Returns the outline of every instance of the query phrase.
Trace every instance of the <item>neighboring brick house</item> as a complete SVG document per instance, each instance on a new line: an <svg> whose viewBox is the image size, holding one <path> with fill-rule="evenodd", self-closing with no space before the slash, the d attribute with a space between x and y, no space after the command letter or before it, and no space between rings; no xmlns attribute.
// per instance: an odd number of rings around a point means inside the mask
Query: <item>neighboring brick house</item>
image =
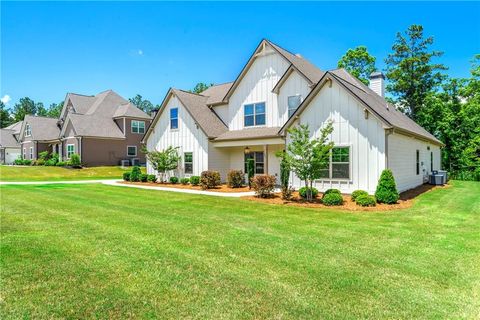
<svg viewBox="0 0 480 320"><path fill-rule="evenodd" d="M151 117L110 89L93 96L88 96L70 93L67 94L59 119L33 116L26 116L23 122L20 137L24 159L37 159L39 153L46 150L58 153L62 161L69 161L71 154L79 154L83 164L87 166L110 165L120 165L122 160L129 160L130 164L145 164L145 155L141 153L141 140L151 121Z"/></svg>

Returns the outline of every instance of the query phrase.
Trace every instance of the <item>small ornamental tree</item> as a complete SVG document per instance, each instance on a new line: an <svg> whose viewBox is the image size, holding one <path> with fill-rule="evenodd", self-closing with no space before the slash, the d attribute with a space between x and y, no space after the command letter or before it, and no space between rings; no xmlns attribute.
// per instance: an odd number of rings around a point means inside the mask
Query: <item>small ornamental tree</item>
<svg viewBox="0 0 480 320"><path fill-rule="evenodd" d="M289 185L290 172L290 169L288 163L282 157L282 160L280 164L280 180L281 184L282 198L285 200L291 200L294 189Z"/></svg>
<svg viewBox="0 0 480 320"><path fill-rule="evenodd" d="M254 166L254 159L250 158L248 159L247 160L247 169L248 183L250 189L251 187L251 182L254 176L255 171Z"/></svg>
<svg viewBox="0 0 480 320"><path fill-rule="evenodd" d="M387 169L383 170L378 183L375 194L376 200L380 203L393 204L397 202L399 198L399 194L396 188L396 184L391 170Z"/></svg>
<svg viewBox="0 0 480 320"><path fill-rule="evenodd" d="M288 130L289 137L289 141L286 152L281 152L277 154L299 178L305 182L305 186L309 187L306 200L311 201L313 198L311 189L314 180L321 178L324 169L328 164L330 151L333 146L333 142L327 142L328 136L332 133L333 129L332 123L330 121L324 128L320 129L319 138L311 137L308 125L300 125Z"/></svg>
<svg viewBox="0 0 480 320"><path fill-rule="evenodd" d="M134 166L132 169L130 176L130 181L135 182L136 182L140 181L141 177L141 170L139 166Z"/></svg>
<svg viewBox="0 0 480 320"><path fill-rule="evenodd" d="M161 182L166 181L166 176L167 172L173 170L177 169L180 158L178 154L178 147L169 146L167 149L160 151L155 150L153 151L149 151L145 148L142 150L145 154L147 159L155 170L160 173L160 178Z"/></svg>

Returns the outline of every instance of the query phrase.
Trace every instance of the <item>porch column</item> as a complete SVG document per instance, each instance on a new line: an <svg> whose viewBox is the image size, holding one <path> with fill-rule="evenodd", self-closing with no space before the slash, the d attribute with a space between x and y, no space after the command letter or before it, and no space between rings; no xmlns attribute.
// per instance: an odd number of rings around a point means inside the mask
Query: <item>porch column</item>
<svg viewBox="0 0 480 320"><path fill-rule="evenodd" d="M268 145L265 144L263 149L264 155L264 173L267 174L268 174Z"/></svg>

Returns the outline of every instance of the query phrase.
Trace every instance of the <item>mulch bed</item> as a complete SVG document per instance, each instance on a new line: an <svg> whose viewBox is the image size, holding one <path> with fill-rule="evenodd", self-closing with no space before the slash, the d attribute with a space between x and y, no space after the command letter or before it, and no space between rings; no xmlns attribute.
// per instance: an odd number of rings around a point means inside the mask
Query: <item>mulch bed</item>
<svg viewBox="0 0 480 320"><path fill-rule="evenodd" d="M280 204L292 206L312 208L324 208L344 210L355 211L382 211L403 209L411 207L414 202L416 197L421 194L433 190L433 189L446 188L450 187L450 185L441 186L423 185L416 188L404 192L400 194L400 199L397 204L378 204L374 207L362 207L353 202L350 195L343 195L344 202L343 205L337 206L326 206L321 203L321 194L312 202L308 202L299 196L298 192L294 192L292 200L288 201L281 199L281 193L276 193L272 198L260 198L253 196L246 196L241 198L243 199L270 204Z"/></svg>
<svg viewBox="0 0 480 320"><path fill-rule="evenodd" d="M246 186L238 188L229 188L227 185L223 184L215 188L204 190L199 186L193 186L189 184L187 185L183 185L180 183L177 184L165 183L139 182L131 182L123 181L119 183L128 184L146 186L164 187L171 188L182 189L186 189L202 191L220 192L231 193L246 192L253 191Z"/></svg>

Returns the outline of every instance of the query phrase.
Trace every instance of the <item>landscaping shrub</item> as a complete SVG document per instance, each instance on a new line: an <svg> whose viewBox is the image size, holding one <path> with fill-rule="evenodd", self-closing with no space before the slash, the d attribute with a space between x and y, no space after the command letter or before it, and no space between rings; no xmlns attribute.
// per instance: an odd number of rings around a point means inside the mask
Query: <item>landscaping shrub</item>
<svg viewBox="0 0 480 320"><path fill-rule="evenodd" d="M23 160L23 165L28 165L26 166L32 165L32 160L25 160L27 159Z"/></svg>
<svg viewBox="0 0 480 320"><path fill-rule="evenodd" d="M233 188L238 188L242 186L244 181L243 172L240 170L231 170L228 172L227 179L227 183L228 187Z"/></svg>
<svg viewBox="0 0 480 320"><path fill-rule="evenodd" d="M342 205L343 203L343 198L341 194L339 193L333 192L331 192L327 194L324 194L322 199L322 203L327 206L331 206Z"/></svg>
<svg viewBox="0 0 480 320"><path fill-rule="evenodd" d="M157 178L155 174L149 174L147 178L148 182L156 182L157 180Z"/></svg>
<svg viewBox="0 0 480 320"><path fill-rule="evenodd" d="M299 189L299 194L302 198L306 199L307 197L307 192L310 188L308 187L303 187ZM312 198L316 198L318 195L318 190L316 188L312 187L311 189L312 197Z"/></svg>
<svg viewBox="0 0 480 320"><path fill-rule="evenodd" d="M341 194L341 192L337 189L328 189L323 193L323 197L328 194L334 193Z"/></svg>
<svg viewBox="0 0 480 320"><path fill-rule="evenodd" d="M169 180L171 184L177 184L179 180L177 177L173 176L172 175Z"/></svg>
<svg viewBox="0 0 480 320"><path fill-rule="evenodd" d="M72 154L70 158L70 160L68 164L74 168L81 168L81 164L80 157L78 154Z"/></svg>
<svg viewBox="0 0 480 320"><path fill-rule="evenodd" d="M387 169L383 170L378 183L375 194L376 200L380 203L393 204L397 202L399 198L399 194L397 190L394 178L391 170Z"/></svg>
<svg viewBox="0 0 480 320"><path fill-rule="evenodd" d="M43 159L37 159L36 161L35 159L34 165L39 166L44 166L45 164L45 160Z"/></svg>
<svg viewBox="0 0 480 320"><path fill-rule="evenodd" d="M252 182L251 183L252 187L254 190L257 197L265 198L270 197L272 196L274 191L276 180L275 176L271 175L263 174L261 175L257 175L252 178Z"/></svg>
<svg viewBox="0 0 480 320"><path fill-rule="evenodd" d="M190 179L190 184L194 186L195 186L199 185L200 181L200 177L198 176L191 176Z"/></svg>
<svg viewBox="0 0 480 320"><path fill-rule="evenodd" d="M148 178L148 175L146 174L141 174L140 177L140 181L143 182L147 182Z"/></svg>
<svg viewBox="0 0 480 320"><path fill-rule="evenodd" d="M254 176L255 171L254 166L254 159L250 158L248 159L247 160L247 168L248 184L250 188L251 186L251 182Z"/></svg>
<svg viewBox="0 0 480 320"><path fill-rule="evenodd" d="M357 197L356 200L357 205L359 205L365 207L372 207L376 205L376 198L367 194L362 194Z"/></svg>
<svg viewBox="0 0 480 320"><path fill-rule="evenodd" d="M351 197L352 201L354 201L355 202L358 197L361 196L366 196L364 195L368 196L368 192L367 192L363 190L356 190L352 192Z"/></svg>
<svg viewBox="0 0 480 320"><path fill-rule="evenodd" d="M44 162L50 159L49 152L47 151L42 151L44 152L40 152L38 157L39 161L40 159L44 161Z"/></svg>
<svg viewBox="0 0 480 320"><path fill-rule="evenodd" d="M59 161L59 155L57 153L53 153L50 155L50 159L49 159L45 162L45 166L55 166Z"/></svg>
<svg viewBox="0 0 480 320"><path fill-rule="evenodd" d="M130 181L131 173L132 172L124 172L123 175L123 180L126 181Z"/></svg>
<svg viewBox="0 0 480 320"><path fill-rule="evenodd" d="M200 184L200 185L203 190L213 188L217 186L221 183L220 175L218 171L212 171L208 170L210 171L204 171L201 173Z"/></svg>
<svg viewBox="0 0 480 320"><path fill-rule="evenodd" d="M60 161L56 163L55 166L60 166L58 167L65 166L68 164L64 161Z"/></svg>
<svg viewBox="0 0 480 320"><path fill-rule="evenodd" d="M286 200L290 200L292 197L294 190L294 188L290 187L289 184L290 170L288 165L284 158L281 162L280 165L280 179L281 183L282 199Z"/></svg>
<svg viewBox="0 0 480 320"><path fill-rule="evenodd" d="M20 158L19 159L15 159L14 162L15 165L22 165L24 164L24 160Z"/></svg>
<svg viewBox="0 0 480 320"><path fill-rule="evenodd" d="M180 182L182 185L187 185L190 181L190 179L188 178L182 178L181 177Z"/></svg>
<svg viewBox="0 0 480 320"><path fill-rule="evenodd" d="M134 166L132 169L130 176L130 181L135 182L136 182L140 181L141 171L140 167L138 166Z"/></svg>

